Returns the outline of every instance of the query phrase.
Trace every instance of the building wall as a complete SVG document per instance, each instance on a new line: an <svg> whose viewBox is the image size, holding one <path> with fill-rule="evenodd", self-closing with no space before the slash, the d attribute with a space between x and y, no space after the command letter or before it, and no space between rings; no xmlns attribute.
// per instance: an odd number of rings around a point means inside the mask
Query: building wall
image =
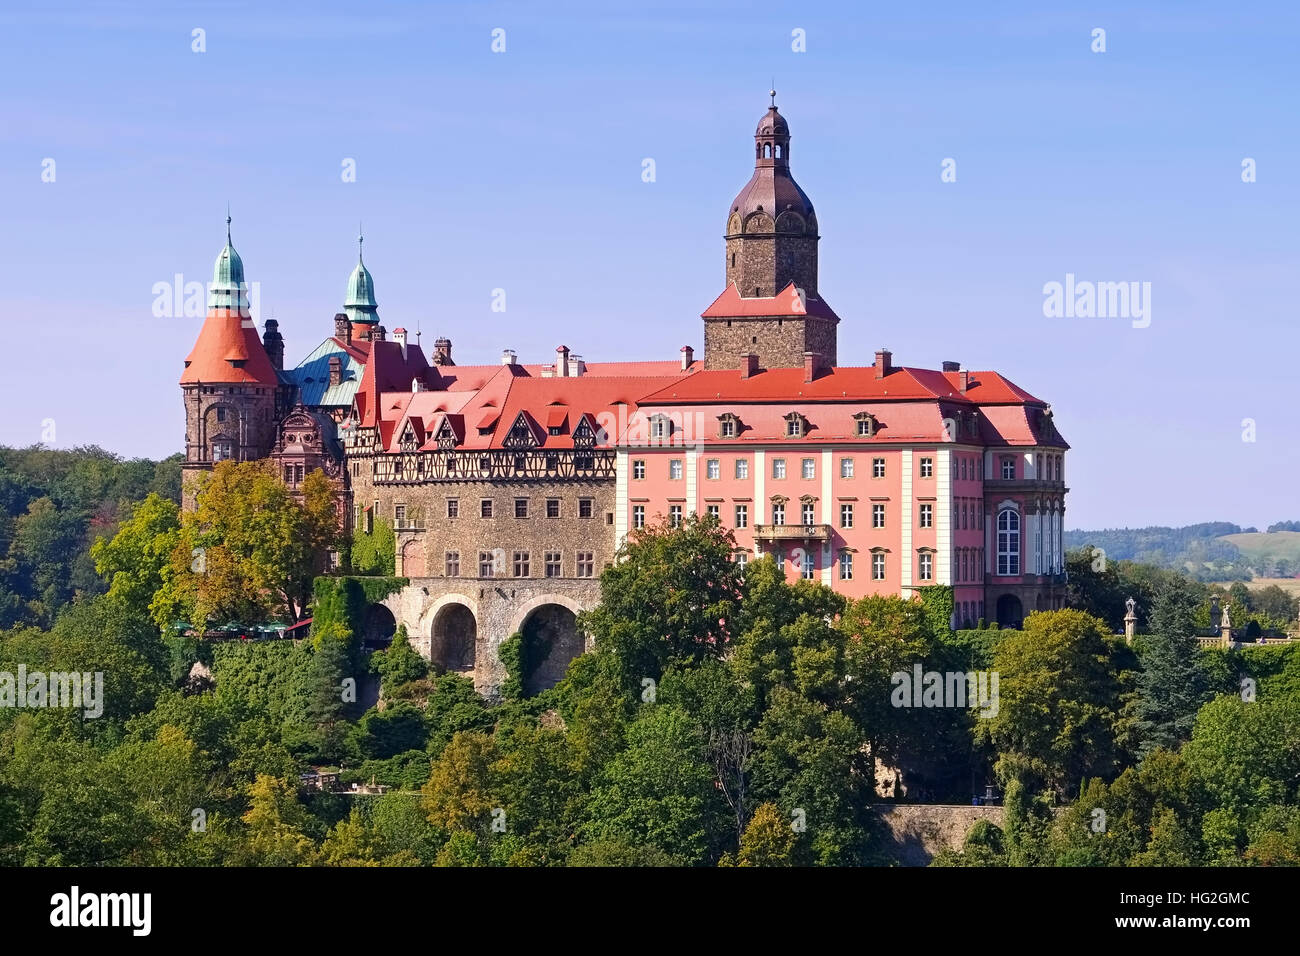
<svg viewBox="0 0 1300 956"><path fill-rule="evenodd" d="M706 514L710 505L717 505L722 525L732 531L740 549L755 557L780 550L788 579L802 575L801 550L813 552L814 578L851 597L904 593L904 578L919 585L918 548L930 548L934 559L931 584L951 584L951 563L938 560L939 501L953 494L939 468L939 450L936 446L882 447L823 442L709 443L706 439L701 446L629 449L619 468L627 470L627 527L635 527L635 509L642 506L647 523L668 515L671 505L683 504L683 514ZM808 546L799 540L761 541L754 529L773 525L773 505L783 498L786 527L802 525L805 497L813 507L813 524L829 526L829 547L819 540ZM699 457L695 495L688 495L687 460L692 454ZM878 550L885 555L885 580L872 580L871 557ZM872 528L872 505L885 506L885 527ZM919 528L921 503L933 506L931 528ZM852 579L841 578L844 549L852 549ZM746 507L746 527L737 527L737 505ZM736 478L736 461L748 463L748 477ZM921 458L931 459L930 478L921 478ZM884 460L884 477L873 477L876 458ZM673 460L681 461L681 479L671 478ZM852 527L845 527L844 505L852 506ZM709 461L718 461L718 478L709 478ZM842 477L842 462L852 462L852 477ZM812 477L804 478L803 461L812 462ZM911 507L905 507L903 488L910 485ZM636 478L638 461L644 462L644 478ZM785 462L784 477L777 477L779 461ZM910 520L914 526L904 529L903 521Z"/></svg>
<svg viewBox="0 0 1300 956"><path fill-rule="evenodd" d="M837 364L836 330L834 321L818 318L795 319L789 318L709 318L705 321L705 367L711 369L734 369L740 367L740 355L751 352L758 354L760 368L801 367L804 363L804 352L811 351L821 354L827 365Z"/></svg>
<svg viewBox="0 0 1300 956"><path fill-rule="evenodd" d="M515 553L527 553L529 578L545 579L544 553L557 550L561 555L561 577L578 579L577 553L592 552L592 576L596 578L613 557L616 548L614 521L615 481L537 482L450 481L390 485L373 481L363 461L358 461L352 489L353 508L378 505L374 515L394 524L397 534L398 574L408 577L445 577L447 552L459 553L460 576L478 578L480 552L499 555L493 577L515 579ZM560 518L546 518L547 499L559 501ZM527 518L515 518L515 500L527 500ZM580 518L581 499L591 501L591 518ZM492 501L492 518L482 518L481 502ZM458 502L458 517L448 517L448 500ZM404 566L403 555L416 558L416 566ZM398 506L405 507L405 519L397 519Z"/></svg>
<svg viewBox="0 0 1300 956"><path fill-rule="evenodd" d="M507 676L500 657L500 644L523 628L530 615L547 606L557 605L575 614L593 607L599 602L599 581L572 578L486 581L475 578L413 577L409 585L381 602L392 611L398 625L405 625L412 646L427 659L431 658L433 630L440 614L453 604L463 606L473 614L476 630L474 667L468 673L480 694L496 699ZM582 646L591 650L591 638L581 634Z"/></svg>
<svg viewBox="0 0 1300 956"><path fill-rule="evenodd" d="M725 271L727 284L735 283L743 297L771 297L791 282L812 296L817 296L817 237L812 235L763 235L760 228L757 235L728 236L725 243ZM761 216L752 216L746 226L747 232L753 222L771 229L771 219Z"/></svg>
<svg viewBox="0 0 1300 956"><path fill-rule="evenodd" d="M985 603L987 619L1011 623L999 610L999 602L1008 597L1019 601L1019 619L1036 610L1053 610L1064 606L1065 589L1063 531L1064 497L1067 490L1064 483L1064 450L1052 447L1011 449L986 449L985 454L984 511L986 564ZM1018 574L998 574L998 514L1008 508L1019 516L1020 565ZM1003 478L1003 461L1011 461L1015 467L1009 478Z"/></svg>
<svg viewBox="0 0 1300 956"><path fill-rule="evenodd" d="M182 386L186 418L185 461L182 466L182 507L191 511L195 505L195 490L199 476L213 466L213 441L220 437L231 441L231 459L238 461L260 460L268 455L274 443L276 426L276 390L267 386L244 384L196 384Z"/></svg>

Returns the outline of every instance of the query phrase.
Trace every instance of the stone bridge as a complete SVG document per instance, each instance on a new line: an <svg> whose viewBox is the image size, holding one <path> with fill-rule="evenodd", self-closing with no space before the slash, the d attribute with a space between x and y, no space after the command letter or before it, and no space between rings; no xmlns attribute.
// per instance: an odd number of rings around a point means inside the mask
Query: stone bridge
<svg viewBox="0 0 1300 956"><path fill-rule="evenodd" d="M495 700L507 675L499 653L502 642L517 632L522 634L535 665L525 677L525 693L532 694L552 686L563 677L569 661L591 647L591 639L576 627L576 614L599 603L599 578L492 578L410 578L410 584L379 602L392 619L372 605L371 611L382 618L381 630L404 624L412 646L440 670L459 673L472 678L479 693Z"/></svg>

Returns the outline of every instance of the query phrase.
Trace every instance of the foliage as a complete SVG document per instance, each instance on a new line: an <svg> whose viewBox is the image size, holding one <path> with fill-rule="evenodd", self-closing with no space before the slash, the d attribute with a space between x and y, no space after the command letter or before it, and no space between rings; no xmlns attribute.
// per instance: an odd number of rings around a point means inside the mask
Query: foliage
<svg viewBox="0 0 1300 956"><path fill-rule="evenodd" d="M350 546L350 566L353 573L363 575L391 576L395 573L396 555L396 543L395 534L392 524L385 519L376 517L369 532L360 529L354 530Z"/></svg>
<svg viewBox="0 0 1300 956"><path fill-rule="evenodd" d="M295 621L305 614L314 578L324 568L327 553L338 543L337 518L331 485L319 468L307 476L296 496L265 462L222 461L198 480L196 509L182 514L180 530L168 564L162 571L163 583L152 604L152 615L160 628L169 628L175 621L184 621L199 629L229 621L249 624L281 619Z"/></svg>

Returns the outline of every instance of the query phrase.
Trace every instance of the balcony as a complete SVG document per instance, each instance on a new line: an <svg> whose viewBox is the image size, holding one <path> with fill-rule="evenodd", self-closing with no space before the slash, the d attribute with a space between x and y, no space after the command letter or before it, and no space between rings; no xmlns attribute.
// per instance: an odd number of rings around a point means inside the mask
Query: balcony
<svg viewBox="0 0 1300 956"><path fill-rule="evenodd" d="M832 540L833 530L830 524L795 524L789 525L757 524L753 526L754 539L759 542L810 541L828 542Z"/></svg>
<svg viewBox="0 0 1300 956"><path fill-rule="evenodd" d="M1015 479L987 478L982 482L985 489L991 491L1015 491L1034 492L1049 491L1068 492L1068 488L1063 480L1029 479L1019 478Z"/></svg>

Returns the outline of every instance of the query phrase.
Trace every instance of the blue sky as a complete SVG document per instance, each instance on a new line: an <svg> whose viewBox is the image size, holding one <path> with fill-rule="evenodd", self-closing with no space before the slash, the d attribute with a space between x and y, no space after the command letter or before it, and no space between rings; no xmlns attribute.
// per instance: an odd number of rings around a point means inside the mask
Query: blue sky
<svg viewBox="0 0 1300 956"><path fill-rule="evenodd" d="M563 342L590 360L675 358L682 344L702 345L700 313L722 289L724 215L752 168L752 134L773 78L792 130L792 171L817 206L821 235L820 291L840 314L840 363L865 365L882 345L903 365L995 368L1051 404L1068 441L1068 527L1180 524L1213 519L1258 525L1299 517L1300 420L1294 399L1300 348L1293 280L1300 265L1297 13L1291 4L937 3L924 4L794 3L82 4L57 2L0 12L0 241L10 342L0 443L30 445L53 418L57 448L93 442L127 455L163 456L181 448L184 422L177 380L201 319L153 317L154 283L209 280L231 202L235 244L296 361L330 332L354 260L359 219L385 325L451 336L459 363L496 361L503 347L540 362ZM1119 318L1045 318L1043 286L1070 273L1082 280L1151 282L1151 326ZM940 182L943 159L956 160L957 182ZM494 288L506 289L507 312L490 311ZM1257 182L1241 182L1245 157L1256 160ZM492 29L505 29L506 52L492 53ZM206 53L191 52L193 29L205 30ZM642 159L655 159L656 181L642 182ZM1106 52L1092 52L1094 28L1106 30ZM43 159L55 160L55 182L42 182ZM792 31L805 31L806 53L792 50ZM356 161L356 182L342 180L344 160ZM1255 441L1243 441L1243 419L1254 420Z"/></svg>

